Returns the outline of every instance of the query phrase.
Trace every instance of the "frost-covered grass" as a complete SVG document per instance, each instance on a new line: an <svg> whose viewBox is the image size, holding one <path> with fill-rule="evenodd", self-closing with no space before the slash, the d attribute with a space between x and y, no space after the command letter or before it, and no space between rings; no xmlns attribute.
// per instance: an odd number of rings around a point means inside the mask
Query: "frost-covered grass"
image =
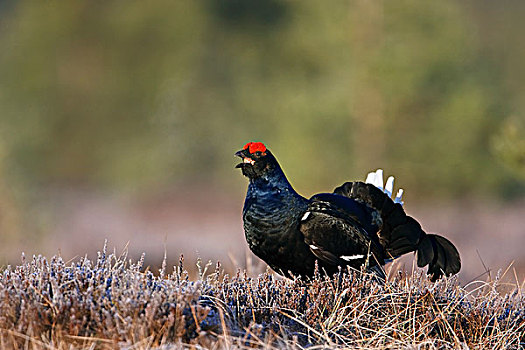
<svg viewBox="0 0 525 350"><path fill-rule="evenodd" d="M59 258L34 257L18 266L4 268L0 276L0 348L5 349L165 349L189 346L212 348L240 348L255 347L278 348L350 348L383 349L419 347L426 349L443 348L516 349L525 347L525 297L518 284L510 294L498 293L499 281L477 282L465 288L452 278L430 283L425 276L415 273L409 276L398 275L386 284L378 283L369 275L354 271L331 278L319 275L311 281L281 279L267 273L252 278L239 271L235 276L224 275L220 267L199 267L199 277L190 279L181 262L168 273L165 265L156 273L143 268L143 259L132 263L125 255L107 254L105 247L94 262L84 258L68 263Z"/></svg>

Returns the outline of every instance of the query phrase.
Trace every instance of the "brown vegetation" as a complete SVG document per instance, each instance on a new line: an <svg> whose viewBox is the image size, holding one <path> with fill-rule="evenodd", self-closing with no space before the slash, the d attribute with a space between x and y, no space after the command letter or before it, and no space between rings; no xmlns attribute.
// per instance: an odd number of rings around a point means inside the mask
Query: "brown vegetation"
<svg viewBox="0 0 525 350"><path fill-rule="evenodd" d="M38 255L16 267L8 267L0 274L0 347L6 348L53 349L103 349L126 348L140 349L181 347L188 345L216 348L229 347L301 348L309 346L380 349L419 346L423 348L493 348L518 349L525 345L525 298L518 284L510 294L499 293L499 278L489 282L475 282L465 288L460 286L455 278L443 279L434 284L418 273L406 276L398 273L382 285L363 272L351 271L332 278L319 274L311 281L281 279L269 273L251 277L239 271L235 276L224 275L219 265L212 271L198 263L200 277L191 280L184 268L182 259L169 275L165 263L158 274L143 268L143 259L133 263L126 255L107 254L105 247L94 262L84 258L69 263L57 256L49 259Z"/></svg>

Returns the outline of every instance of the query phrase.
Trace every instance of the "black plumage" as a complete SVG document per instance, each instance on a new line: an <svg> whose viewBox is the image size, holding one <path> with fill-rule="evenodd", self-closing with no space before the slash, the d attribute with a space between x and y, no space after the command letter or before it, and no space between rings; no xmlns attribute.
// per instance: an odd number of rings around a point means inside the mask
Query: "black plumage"
<svg viewBox="0 0 525 350"><path fill-rule="evenodd" d="M312 276L317 262L321 270L329 274L336 273L341 265L359 268L365 264L367 268L378 270L386 261L412 251L417 252L417 264L421 267L428 266L428 273L434 281L444 274L449 275L457 273L461 265L459 253L452 243L442 236L425 233L417 221L404 213L402 205L373 184L361 182L348 182L335 189L333 193L322 193L306 199L295 192L272 153L261 142L251 142L235 154L244 161L237 165L250 180L243 210L243 219L246 238L251 250L277 272L286 276L299 275Z"/></svg>

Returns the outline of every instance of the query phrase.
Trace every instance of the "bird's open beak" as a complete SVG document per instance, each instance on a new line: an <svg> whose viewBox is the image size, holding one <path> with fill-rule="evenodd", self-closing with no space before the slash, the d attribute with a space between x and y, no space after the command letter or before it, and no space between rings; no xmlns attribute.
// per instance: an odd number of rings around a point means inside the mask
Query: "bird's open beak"
<svg viewBox="0 0 525 350"><path fill-rule="evenodd" d="M255 162L254 160L248 157L247 158L246 152L245 150L241 150L237 152L236 151L235 155L243 159L243 162L236 165L235 168L242 168L245 164L249 164L253 165Z"/></svg>

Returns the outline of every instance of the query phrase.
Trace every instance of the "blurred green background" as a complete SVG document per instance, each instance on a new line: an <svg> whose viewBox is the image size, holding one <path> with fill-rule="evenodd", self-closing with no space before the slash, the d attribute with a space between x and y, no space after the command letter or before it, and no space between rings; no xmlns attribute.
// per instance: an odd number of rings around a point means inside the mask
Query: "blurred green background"
<svg viewBox="0 0 525 350"><path fill-rule="evenodd" d="M175 257L179 251L200 252L203 258L245 254L240 214L246 182L235 168L233 153L250 140L264 141L274 152L297 190L305 195L332 189L344 181L363 178L367 171L381 167L395 176L406 191L407 209L423 216L434 230L449 230L445 235L466 240L461 248L472 256L488 240L481 239L479 229L493 222L499 244L508 236L512 246L525 244L523 221L525 190L525 3L521 1L329 1L228 0L172 1L97 1L75 2L2 0L0 10L0 264L16 262L21 250L82 255L93 246L100 248L105 235L112 242L128 242L139 251L168 246ZM506 254L499 267L512 260L524 261L524 253L501 248ZM226 247L209 244L209 235L234 243ZM482 215L489 223L475 229L468 224L483 222Z"/></svg>

